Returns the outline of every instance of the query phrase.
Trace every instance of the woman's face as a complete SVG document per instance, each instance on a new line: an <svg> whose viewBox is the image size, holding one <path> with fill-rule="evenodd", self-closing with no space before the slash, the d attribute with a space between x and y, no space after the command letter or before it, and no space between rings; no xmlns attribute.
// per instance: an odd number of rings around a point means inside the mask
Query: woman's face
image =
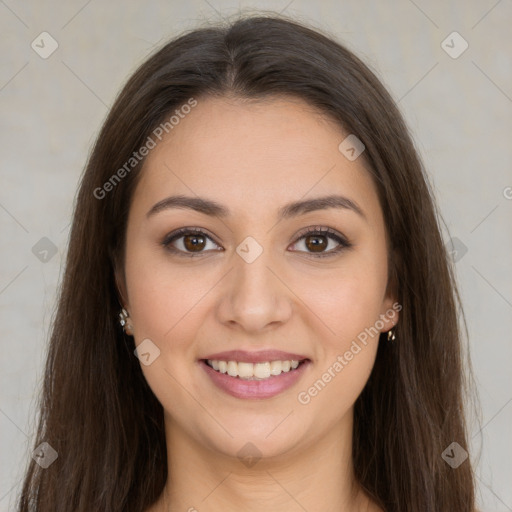
<svg viewBox="0 0 512 512"><path fill-rule="evenodd" d="M141 370L164 409L167 425L220 455L237 456L242 448L269 456L300 451L341 427L351 425L353 404L367 382L374 363L379 333L389 330L399 319L393 307L394 298L387 295L388 274L385 226L375 187L360 158L353 159L351 149L342 153L338 146L349 135L300 100L275 99L258 102L204 98L184 116L149 154L131 203L126 240L125 281L119 280L134 329L135 345L140 346ZM206 365L205 359L259 363L238 365L218 363L219 372ZM167 198L178 195L188 199L193 207L173 205ZM310 202L330 195L347 198L330 204ZM216 208L205 207L199 200L215 203ZM254 375L257 381L231 375ZM215 355L226 351L245 351L232 354ZM265 351L281 351L287 354L261 353Z"/></svg>

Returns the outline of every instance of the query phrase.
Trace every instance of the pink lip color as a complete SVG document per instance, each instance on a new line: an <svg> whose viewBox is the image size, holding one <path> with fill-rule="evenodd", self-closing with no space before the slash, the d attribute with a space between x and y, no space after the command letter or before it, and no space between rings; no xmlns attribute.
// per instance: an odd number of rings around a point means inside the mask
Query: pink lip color
<svg viewBox="0 0 512 512"><path fill-rule="evenodd" d="M291 387L299 380L310 363L309 359L301 364L294 370L282 373L278 376L272 376L267 379L261 380L246 380L220 373L212 368L204 361L204 360L200 360L200 365L211 379L215 385L228 394L236 398L257 399L271 398Z"/></svg>

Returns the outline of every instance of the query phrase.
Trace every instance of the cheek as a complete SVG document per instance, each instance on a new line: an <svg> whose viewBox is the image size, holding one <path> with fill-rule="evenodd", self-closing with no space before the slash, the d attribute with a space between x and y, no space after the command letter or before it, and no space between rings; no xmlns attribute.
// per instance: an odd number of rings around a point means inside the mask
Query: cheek
<svg viewBox="0 0 512 512"><path fill-rule="evenodd" d="M353 339L373 326L379 318L387 280L385 267L372 261L363 260L359 255L347 261L341 266L322 275L311 276L305 280L303 276L297 279L295 287L300 297L305 297L304 302L316 316L322 326L322 334L325 338L326 351L344 350Z"/></svg>
<svg viewBox="0 0 512 512"><path fill-rule="evenodd" d="M208 300L209 294L219 281L219 273L198 263L191 265L184 265L173 262L163 254L158 254L159 249L154 251L134 248L131 252L127 252L126 269L126 279L135 338L137 344L146 338L151 339L159 348L163 355L171 356L178 354L180 358L195 358L191 351L198 349L190 342L197 337L197 332L203 324L207 309L211 305ZM177 364L177 359L172 357L168 360L173 366Z"/></svg>
<svg viewBox="0 0 512 512"><path fill-rule="evenodd" d="M317 354L319 358L318 378L325 382L334 382L329 385L334 396L343 397L351 403L355 400L362 389L371 372L378 346L379 334L374 324L378 318L378 306L372 293L366 288L362 288L360 282L356 279L347 279L342 285L338 286L329 293L317 298L319 307L317 308L318 314L329 328L321 338L317 340L318 346ZM324 375L329 370L330 374Z"/></svg>
<svg viewBox="0 0 512 512"><path fill-rule="evenodd" d="M134 265L131 273L127 272L127 285L130 292L130 304L133 311L133 323L142 335L161 338L170 333L177 324L186 324L189 320L189 316L194 314L194 307L209 288L207 276L203 279L199 277L197 271L194 276L186 272L180 272L169 267L154 265L147 262L138 265Z"/></svg>
<svg viewBox="0 0 512 512"><path fill-rule="evenodd" d="M149 365L141 365L141 369L150 387L166 410L179 414L179 411L187 411L190 406L190 395L184 390L183 385L188 389L190 378L190 361L195 359L197 347L191 341L197 338L197 333L204 320L206 300L201 300L215 284L214 276L208 277L208 272L185 270L142 252L133 251L126 263L126 279L130 297L135 342L137 346L148 338L157 346L160 352L158 357Z"/></svg>
<svg viewBox="0 0 512 512"><path fill-rule="evenodd" d="M318 359L311 376L305 383L298 400L316 416L323 416L325 429L333 425L341 419L353 405L364 388L373 369L379 341L379 332L374 326L379 317L379 302L375 298L378 280L362 279L352 273L338 282L332 283L321 292L308 295L308 304L321 320L321 324L329 327L317 332L315 353Z"/></svg>
<svg viewBox="0 0 512 512"><path fill-rule="evenodd" d="M144 335L148 335L147 329L151 326L156 328L152 334L157 334L159 322L171 322L172 309L168 309L168 301L177 304L176 297L186 291L178 281L180 276L178 272L172 272L172 266L166 265L162 247L158 246L157 239L144 232L141 227L137 225L128 230L126 246L125 275L132 318L135 328L140 331L144 330Z"/></svg>

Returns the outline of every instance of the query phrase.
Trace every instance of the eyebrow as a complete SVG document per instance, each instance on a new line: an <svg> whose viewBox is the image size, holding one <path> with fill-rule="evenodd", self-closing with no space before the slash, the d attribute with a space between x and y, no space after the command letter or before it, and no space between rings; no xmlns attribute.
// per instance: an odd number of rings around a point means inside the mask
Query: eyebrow
<svg viewBox="0 0 512 512"><path fill-rule="evenodd" d="M356 202L346 197L338 195L327 196L292 202L285 205L278 210L278 219L287 219L315 211L333 208L351 210L367 221L368 220L364 212ZM158 202L147 212L146 217L148 218L162 211L174 208L183 209L190 209L206 215L222 218L227 218L230 214L229 209L215 201L205 198L180 195L172 195Z"/></svg>

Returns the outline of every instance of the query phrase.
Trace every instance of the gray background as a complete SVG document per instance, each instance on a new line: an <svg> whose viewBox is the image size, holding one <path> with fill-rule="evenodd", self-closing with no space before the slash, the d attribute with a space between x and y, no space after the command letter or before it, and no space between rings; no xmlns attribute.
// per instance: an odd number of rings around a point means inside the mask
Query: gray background
<svg viewBox="0 0 512 512"><path fill-rule="evenodd" d="M0 510L12 510L25 464L31 453L31 438L36 425L34 408L41 381L47 336L67 245L70 218L77 182L98 129L121 86L149 52L169 38L204 21L258 9L273 10L305 20L337 37L369 64L399 102L427 168L447 228L443 234L447 244L455 236L456 268L469 328L469 345L481 399L482 423L470 423L474 462L478 461L478 498L482 511L512 511L512 409L511 344L512 318L511 227L512 209L511 130L512 109L511 0L453 1L398 0L385 2L353 0L240 2L219 0L104 2L97 0L75 0L67 2L0 1L1 58L0 77L1 138L0 237L1 264L0 275L1 376L0 381ZM30 45L45 30L59 43L56 51L44 60ZM452 56L463 48L463 41L448 35L456 30L470 46L458 58Z"/></svg>

